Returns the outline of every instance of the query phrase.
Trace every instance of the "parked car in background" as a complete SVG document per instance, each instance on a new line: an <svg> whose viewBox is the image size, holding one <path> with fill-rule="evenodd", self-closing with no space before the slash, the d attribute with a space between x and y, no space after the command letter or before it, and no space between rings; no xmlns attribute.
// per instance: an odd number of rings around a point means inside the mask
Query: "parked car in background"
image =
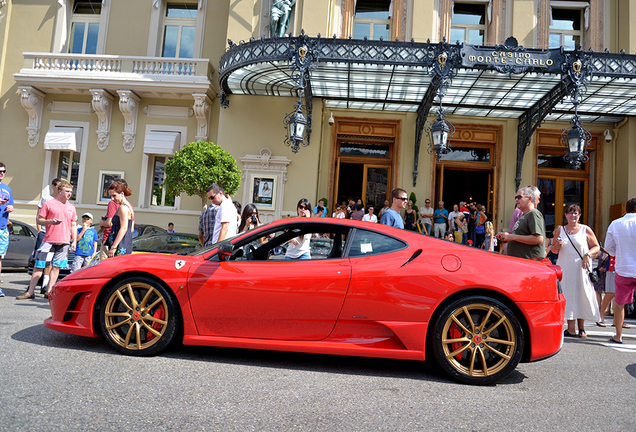
<svg viewBox="0 0 636 432"><path fill-rule="evenodd" d="M26 223L15 221L11 221L11 225L9 228L9 244L6 255L2 261L2 268L13 268L28 267L29 263L29 259L33 252L37 237L37 233L36 229Z"/></svg>
<svg viewBox="0 0 636 432"><path fill-rule="evenodd" d="M198 234L182 233L169 233L166 232L157 234L150 234L139 236L133 239L133 253L140 252L167 253L173 253L190 252L201 247L198 238Z"/></svg>
<svg viewBox="0 0 636 432"><path fill-rule="evenodd" d="M140 236L152 234L157 234L166 233L166 230L157 226L153 225L145 224L139 224L135 223L132 235L133 239Z"/></svg>

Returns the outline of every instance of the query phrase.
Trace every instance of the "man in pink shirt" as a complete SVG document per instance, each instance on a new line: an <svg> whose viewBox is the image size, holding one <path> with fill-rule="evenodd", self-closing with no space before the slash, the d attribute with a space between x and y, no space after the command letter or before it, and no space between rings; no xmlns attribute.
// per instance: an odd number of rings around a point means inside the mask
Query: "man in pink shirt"
<svg viewBox="0 0 636 432"><path fill-rule="evenodd" d="M69 246L71 251L75 251L77 232L74 225L77 219L75 207L68 201L72 194L72 185L63 180L58 185L58 196L54 199L45 202L39 212L37 219L37 223L42 226L47 225L46 233L42 245L35 255L35 266L28 290L16 298L19 300L35 298L34 290L37 283L42 274L47 261L52 261L52 267L47 291L43 298L47 298L59 275L59 268L67 265Z"/></svg>

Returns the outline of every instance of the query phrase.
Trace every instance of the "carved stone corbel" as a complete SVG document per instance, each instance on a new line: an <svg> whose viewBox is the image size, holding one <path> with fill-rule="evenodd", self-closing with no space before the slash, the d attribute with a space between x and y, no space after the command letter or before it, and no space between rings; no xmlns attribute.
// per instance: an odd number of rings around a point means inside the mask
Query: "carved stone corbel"
<svg viewBox="0 0 636 432"><path fill-rule="evenodd" d="M125 120L123 135L124 140L123 145L125 151L129 153L134 149L137 123L138 110L140 98L133 92L129 90L117 90L119 97L119 108Z"/></svg>
<svg viewBox="0 0 636 432"><path fill-rule="evenodd" d="M45 95L44 93L30 86L20 86L19 89L21 93L21 103L24 109L26 110L29 117L28 125L26 129L28 134L28 143L30 147L34 148L39 141L41 126L43 103Z"/></svg>
<svg viewBox="0 0 636 432"><path fill-rule="evenodd" d="M109 141L110 128L112 112L112 102L114 101L114 97L106 91L102 89L90 89L92 96L92 107L98 118L98 126L96 131L98 139L97 143L99 150L103 151L107 148Z"/></svg>
<svg viewBox="0 0 636 432"><path fill-rule="evenodd" d="M211 99L205 94L196 93L192 95L195 100L193 107L195 116L196 116L198 125L197 129L197 133L195 137L197 141L207 141L208 137L209 115L210 117Z"/></svg>

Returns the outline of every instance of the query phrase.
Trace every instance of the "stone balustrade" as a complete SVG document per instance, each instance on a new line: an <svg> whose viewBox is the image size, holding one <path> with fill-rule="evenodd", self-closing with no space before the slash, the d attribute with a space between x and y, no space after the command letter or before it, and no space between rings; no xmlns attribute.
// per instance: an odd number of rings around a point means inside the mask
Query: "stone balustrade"
<svg viewBox="0 0 636 432"><path fill-rule="evenodd" d="M141 76L150 75L192 77L206 77L211 80L213 69L209 59L186 59L170 58L103 55L62 54L46 53L24 53L23 73L29 70L41 72L50 71L67 74L84 73L132 74Z"/></svg>

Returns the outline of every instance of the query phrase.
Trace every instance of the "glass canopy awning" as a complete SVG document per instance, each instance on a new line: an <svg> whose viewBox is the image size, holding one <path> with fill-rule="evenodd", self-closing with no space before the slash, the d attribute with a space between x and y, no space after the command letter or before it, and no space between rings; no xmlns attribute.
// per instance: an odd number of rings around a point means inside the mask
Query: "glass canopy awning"
<svg viewBox="0 0 636 432"><path fill-rule="evenodd" d="M229 40L229 47L220 59L219 75L222 106L228 107L231 94L273 96L304 97L307 125L307 145L311 134L312 98L324 98L327 107L410 112L417 113L413 178L414 187L417 179L420 144L426 120L435 98L442 98L446 115L518 119L516 186L520 185L523 157L535 130L545 120L570 121L575 113L578 122L609 124L620 122L625 116L636 116L636 55L617 53L556 49L525 49L511 36L504 44L490 47L456 43L421 43L396 41L310 38L302 32L301 36L254 40L237 44Z"/></svg>
<svg viewBox="0 0 636 432"><path fill-rule="evenodd" d="M453 66L457 71L444 97L446 115L518 118L566 79L565 69L569 57L583 55L589 56L588 70L591 80L579 106L579 115L584 123L616 123L625 116L636 115L636 55L567 51L561 49L541 50L507 46L482 47L465 44L457 45L445 44L458 49L460 59ZM315 58L310 72L309 91L312 96L326 99L326 107L416 112L432 82L429 72L434 51L440 44L390 41L309 38L305 36L307 48L313 52ZM221 89L225 97L235 94L298 97L297 80L290 65L296 53L298 41L295 37L253 40L236 45L233 42L221 58L219 70ZM564 97L545 115L545 120L569 121L574 105ZM510 60L502 65L501 59Z"/></svg>

